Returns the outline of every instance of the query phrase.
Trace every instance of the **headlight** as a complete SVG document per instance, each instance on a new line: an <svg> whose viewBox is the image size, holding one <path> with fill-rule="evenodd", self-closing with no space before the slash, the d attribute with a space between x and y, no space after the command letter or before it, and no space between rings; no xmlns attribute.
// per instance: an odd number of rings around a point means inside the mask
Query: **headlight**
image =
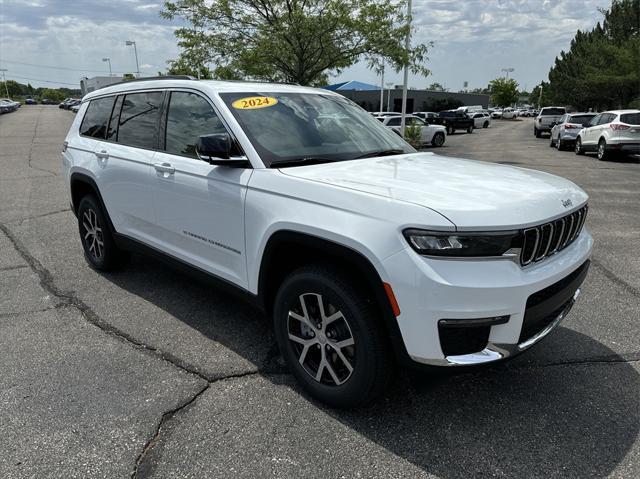
<svg viewBox="0 0 640 479"><path fill-rule="evenodd" d="M501 256L513 249L521 247L521 236L519 231L511 231L484 233L459 233L437 232L413 229L407 229L403 233L412 248L420 254L430 256L461 257L490 257Z"/></svg>

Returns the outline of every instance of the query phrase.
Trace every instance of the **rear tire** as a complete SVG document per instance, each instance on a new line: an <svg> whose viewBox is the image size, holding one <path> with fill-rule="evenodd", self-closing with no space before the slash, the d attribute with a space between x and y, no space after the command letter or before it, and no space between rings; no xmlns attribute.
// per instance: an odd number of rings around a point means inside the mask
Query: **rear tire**
<svg viewBox="0 0 640 479"><path fill-rule="evenodd" d="M473 133L474 128L473 126L469 126L467 129L467 133Z"/></svg>
<svg viewBox="0 0 640 479"><path fill-rule="evenodd" d="M343 408L356 406L374 400L384 392L393 379L393 358L376 305L341 272L334 268L318 265L309 265L294 271L283 282L275 298L274 317L275 335L282 355L292 373L309 394L331 406Z"/></svg>
<svg viewBox="0 0 640 479"><path fill-rule="evenodd" d="M536 138L541 138L541 134L539 130L538 129L534 127L534 134Z"/></svg>
<svg viewBox="0 0 640 479"><path fill-rule="evenodd" d="M105 271L117 269L123 266L129 258L128 253L118 248L113 238L107 217L97 198L92 193L83 197L79 205L77 214L80 237L87 262L96 270Z"/></svg>
<svg viewBox="0 0 640 479"><path fill-rule="evenodd" d="M483 125L483 129L484 127L485 129L489 127L489 122L487 121L485 121Z"/></svg>
<svg viewBox="0 0 640 479"><path fill-rule="evenodd" d="M610 158L610 154L606 149L606 141L603 139L601 139L598 144L597 155L598 160L602 161L606 161Z"/></svg>
<svg viewBox="0 0 640 479"><path fill-rule="evenodd" d="M550 135L550 140L549 145L550 147L554 147L555 145L555 141L554 143L553 137L554 136Z"/></svg>
<svg viewBox="0 0 640 479"><path fill-rule="evenodd" d="M556 141L556 146L559 152L565 149L565 145L561 138L558 138L557 143Z"/></svg>

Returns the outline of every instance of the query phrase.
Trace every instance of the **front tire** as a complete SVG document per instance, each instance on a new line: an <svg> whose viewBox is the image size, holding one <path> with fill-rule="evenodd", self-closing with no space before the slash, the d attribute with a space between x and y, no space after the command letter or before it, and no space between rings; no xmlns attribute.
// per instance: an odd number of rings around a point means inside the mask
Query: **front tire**
<svg viewBox="0 0 640 479"><path fill-rule="evenodd" d="M87 262L96 270L105 271L117 269L123 265L129 257L127 253L118 248L112 236L106 214L103 210L97 198L94 195L90 194L83 197L79 205L77 214L79 231L82 244Z"/></svg>
<svg viewBox="0 0 640 479"><path fill-rule="evenodd" d="M353 407L373 400L383 393L393 378L393 358L374 303L337 269L318 265L310 265L296 270L285 279L276 296L274 310L275 335L282 355L292 373L309 394L333 407Z"/></svg>
<svg viewBox="0 0 640 479"><path fill-rule="evenodd" d="M485 129L489 127L489 122L487 121L485 121L483 125L483 129L484 127Z"/></svg>
<svg viewBox="0 0 640 479"><path fill-rule="evenodd" d="M574 151L576 155L584 155L584 150L582 146L582 142L580 137L579 136L576 140L574 148Z"/></svg>
<svg viewBox="0 0 640 479"><path fill-rule="evenodd" d="M473 128L473 126L469 126L467 129L467 133L473 133L474 126Z"/></svg>
<svg viewBox="0 0 640 479"><path fill-rule="evenodd" d="M550 138L549 146L551 147L554 147L555 145L555 143L553 139L553 135L551 133Z"/></svg>
<svg viewBox="0 0 640 479"><path fill-rule="evenodd" d="M432 146L437 147L441 147L444 145L445 141L445 137L444 133L438 132L434 134L434 136L431 142Z"/></svg>
<svg viewBox="0 0 640 479"><path fill-rule="evenodd" d="M556 143L556 148L557 146L558 151L561 151L565 149L565 145L561 138L559 137Z"/></svg>
<svg viewBox="0 0 640 479"><path fill-rule="evenodd" d="M447 135L453 135L455 131L453 127L450 125L449 124L446 128Z"/></svg>
<svg viewBox="0 0 640 479"><path fill-rule="evenodd" d="M534 136L537 138L541 138L541 134L539 130L538 129L534 127Z"/></svg>

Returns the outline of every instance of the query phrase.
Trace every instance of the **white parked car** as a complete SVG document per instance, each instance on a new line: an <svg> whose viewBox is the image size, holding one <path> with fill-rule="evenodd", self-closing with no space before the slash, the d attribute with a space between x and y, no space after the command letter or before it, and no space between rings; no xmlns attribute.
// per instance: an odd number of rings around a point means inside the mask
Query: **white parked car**
<svg viewBox="0 0 640 479"><path fill-rule="evenodd" d="M599 160L606 160L617 154L640 154L640 110L615 110L601 113L593 117L587 126L579 132L575 142L575 154L582 154L589 151L595 151Z"/></svg>
<svg viewBox="0 0 640 479"><path fill-rule="evenodd" d="M406 125L418 125L421 129L421 140L423 145L429 145L440 147L444 145L446 138L446 127L439 125L429 124L417 116L411 115L406 115ZM382 118L382 124L387 127L399 133L401 128L401 116L389 116Z"/></svg>
<svg viewBox="0 0 640 479"><path fill-rule="evenodd" d="M474 128L486 128L490 127L491 123L491 117L489 113L483 112L477 112L475 113L469 114L474 121Z"/></svg>
<svg viewBox="0 0 640 479"><path fill-rule="evenodd" d="M496 119L502 118L502 116L503 110L500 108L496 108L498 109L493 109L493 111L491 113L491 118Z"/></svg>
<svg viewBox="0 0 640 479"><path fill-rule="evenodd" d="M409 144L355 104L335 92L292 85L245 82L203 81L166 77L161 80L135 80L100 89L86 95L64 142L62 155L63 175L73 211L78 218L79 240L89 265L101 271L124 266L129 250L149 252L236 292L271 316L281 354L294 376L313 396L333 406L353 406L379 396L394 377L394 365L467 366L495 362L524 351L550 333L570 311L588 269L593 240L584 226L587 213L587 193L566 179L538 171L416 152Z"/></svg>
<svg viewBox="0 0 640 479"><path fill-rule="evenodd" d="M513 119L517 118L517 111L512 108L505 108L502 112L502 118L505 119Z"/></svg>

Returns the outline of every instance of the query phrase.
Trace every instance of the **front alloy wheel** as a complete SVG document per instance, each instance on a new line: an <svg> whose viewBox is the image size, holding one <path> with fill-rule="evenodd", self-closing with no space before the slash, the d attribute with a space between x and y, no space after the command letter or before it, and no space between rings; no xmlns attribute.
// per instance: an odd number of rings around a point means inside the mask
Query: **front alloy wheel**
<svg viewBox="0 0 640 479"><path fill-rule="evenodd" d="M299 296L299 304L295 305L288 313L288 336L290 344L298 357L298 361L305 371L317 382L329 385L340 385L347 381L352 374L356 358L355 342L350 327L342 312L324 298L321 294L313 293L306 293Z"/></svg>
<svg viewBox="0 0 640 479"><path fill-rule="evenodd" d="M443 133L439 132L434 135L434 136L432 140L432 145L435 147L442 147L445 142L445 136Z"/></svg>
<svg viewBox="0 0 640 479"><path fill-rule="evenodd" d="M598 160L603 161L607 160L609 155L606 149L606 142L603 138L598 144L597 155Z"/></svg>
<svg viewBox="0 0 640 479"><path fill-rule="evenodd" d="M374 400L386 389L393 377L393 358L381 316L380 307L352 276L340 269L321 265L307 265L289 274L282 284L275 298L273 310L275 334L282 356L293 375L309 394L333 407L351 407Z"/></svg>
<svg viewBox="0 0 640 479"><path fill-rule="evenodd" d="M578 137L576 140L574 148L574 151L576 155L582 155L584 154L584 150L582 148L582 143L581 138Z"/></svg>

